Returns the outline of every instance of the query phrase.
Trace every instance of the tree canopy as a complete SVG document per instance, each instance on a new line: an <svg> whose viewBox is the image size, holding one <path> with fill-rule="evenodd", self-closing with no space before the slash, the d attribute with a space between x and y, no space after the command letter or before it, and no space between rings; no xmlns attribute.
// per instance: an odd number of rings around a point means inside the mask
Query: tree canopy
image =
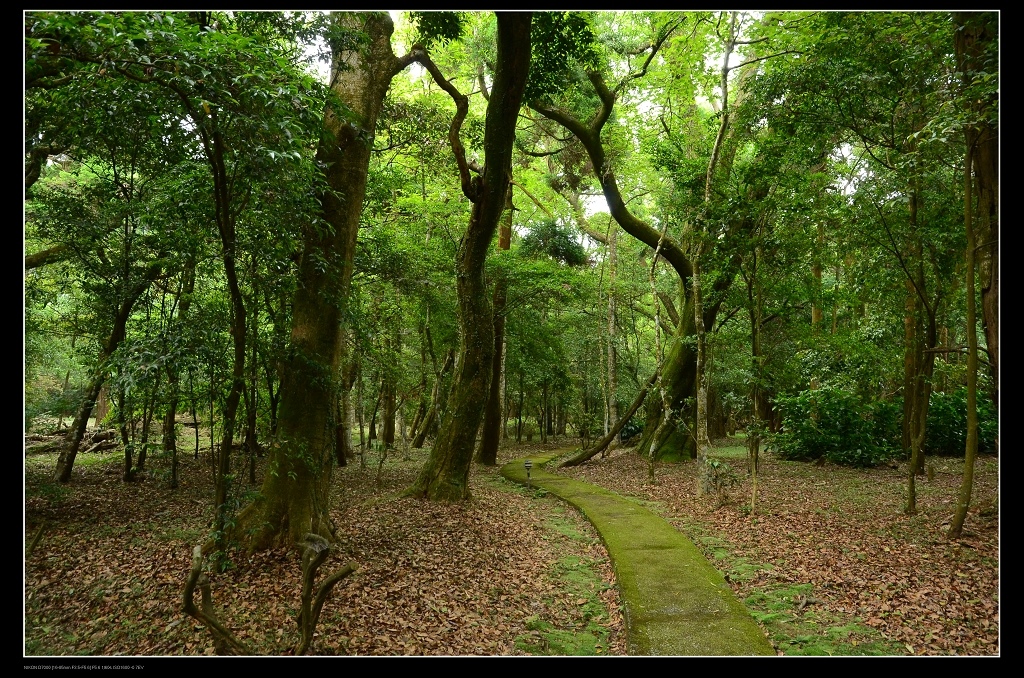
<svg viewBox="0 0 1024 678"><path fill-rule="evenodd" d="M924 454L998 445L998 14L936 12L433 12L387 13L30 11L25 13L25 416L28 429L49 414L72 426L55 477L67 483L89 420L103 403L125 449L125 481L152 463L174 465L181 407L204 415L217 460L217 539L233 534L260 549L287 531L291 542L334 531L323 504L332 469L374 446L426 445L465 461L428 463L414 494L460 500L476 440L572 435L584 449L621 429L642 432L639 451L654 460L698 455L700 427L743 426L782 456L868 466L908 457L908 512L914 509L914 476L924 472ZM273 460L255 501L240 479L264 452ZM317 61L332 63L326 82L314 74ZM148 428L163 421L160 440Z"/></svg>

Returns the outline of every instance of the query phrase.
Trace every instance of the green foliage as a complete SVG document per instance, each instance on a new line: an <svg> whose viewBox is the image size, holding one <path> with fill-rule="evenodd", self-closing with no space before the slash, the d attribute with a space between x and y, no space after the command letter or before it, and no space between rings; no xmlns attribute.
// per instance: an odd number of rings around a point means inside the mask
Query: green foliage
<svg viewBox="0 0 1024 678"><path fill-rule="evenodd" d="M552 219L546 219L530 226L528 232L523 237L520 244L520 252L529 256L547 255L556 261L571 267L578 267L587 263L587 253L571 230Z"/></svg>
<svg viewBox="0 0 1024 678"><path fill-rule="evenodd" d="M458 40L462 35L466 21L465 12L433 11L414 11L409 13L411 19L417 28L417 41L429 47L437 43Z"/></svg>
<svg viewBox="0 0 1024 678"><path fill-rule="evenodd" d="M960 388L951 393L931 392L927 421L925 446L926 452L946 456L957 456L961 457L965 454L967 434L967 388ZM980 449L994 449L998 428L998 417L990 399L980 392L977 402L979 433L978 439Z"/></svg>
<svg viewBox="0 0 1024 678"><path fill-rule="evenodd" d="M720 496L729 488L739 484L740 480L733 467L726 462L714 457L708 457L705 463L705 467L703 471L708 487L710 488Z"/></svg>
<svg viewBox="0 0 1024 678"><path fill-rule="evenodd" d="M873 466L893 457L898 453L898 440L890 440L893 407L865 401L854 393L838 387L826 385L816 390L807 390L795 395L780 395L775 400L782 414L783 423L781 432L768 437L771 449L783 459L804 461L824 458L833 463L860 467Z"/></svg>
<svg viewBox="0 0 1024 678"><path fill-rule="evenodd" d="M595 45L596 40L589 15L581 12L538 12L534 14L531 36L533 47L529 77L524 97L524 101L561 94L568 84L577 78L579 69L596 68L598 54Z"/></svg>

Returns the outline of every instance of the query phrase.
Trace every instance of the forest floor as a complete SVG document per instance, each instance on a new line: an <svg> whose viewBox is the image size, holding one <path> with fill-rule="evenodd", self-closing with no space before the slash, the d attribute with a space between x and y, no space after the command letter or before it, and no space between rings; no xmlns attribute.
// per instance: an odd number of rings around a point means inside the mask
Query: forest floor
<svg viewBox="0 0 1024 678"><path fill-rule="evenodd" d="M406 458L392 450L382 464L378 452L368 451L364 469L358 459L335 472L332 515L337 526L336 550L322 568L318 581L353 560L359 569L336 586L325 604L309 655L621 655L626 653L626 636L611 564L596 532L582 517L559 500L502 479L497 467L472 469L472 500L454 506L398 497L414 481L428 451L413 449ZM150 472L134 483L121 482L122 455L117 451L79 455L70 484L51 483L56 457L52 454L28 455L25 462L25 551L43 524L42 537L25 559L25 656L213 655L213 639L206 628L180 610L193 547L208 538L211 522L212 477L207 450L198 459L181 454L179 490L168 489L163 459L152 459ZM231 569L211 576L213 597L223 623L259 655L289 654L298 638L296 619L302 583L298 557L283 550L253 555L230 552ZM499 464L528 448L501 451Z"/></svg>
<svg viewBox="0 0 1024 678"><path fill-rule="evenodd" d="M715 449L716 456L736 467L738 482L719 499L695 496L695 462L657 464L651 485L646 462L632 450L619 450L564 473L613 489L660 513L687 534L721 570L782 654L997 655L999 650L998 460L981 456L976 467L974 499L962 540L944 539L961 478L957 459L928 459L935 476L918 481L918 515L902 514L906 481L902 468L852 469L765 459L759 475L757 506L752 516L742 450L734 439ZM392 451L382 464L376 451L335 472L332 515L338 527L337 550L325 564L321 577L353 560L359 571L338 584L325 605L311 655L620 655L626 652L625 626L608 556L592 527L570 508L547 494L508 483L492 468L473 467L471 501L447 506L398 496L414 480L427 452L413 450L407 457ZM159 456L150 462L151 471L136 483L121 483L121 455L113 452L80 455L71 484L51 483L54 454L30 454L25 461L25 656L169 656L213 654L213 639L203 626L179 610L193 546L207 538L211 520L211 474L207 456L182 455L180 489L169 490ZM213 598L226 625L259 654L288 654L298 637L295 621L302 581L296 556L277 551L250 556L232 551L228 571L212 575ZM541 449L537 444L501 449L499 464ZM29 554L27 548L43 525L42 535Z"/></svg>
<svg viewBox="0 0 1024 678"><path fill-rule="evenodd" d="M653 485L646 460L632 450L615 450L605 458L558 472L617 491L662 515L690 537L720 571L766 632L781 655L960 655L991 656L999 654L999 563L998 458L982 455L976 462L972 503L961 539L951 541L946 538L961 481L962 459L927 457L931 478L917 479L917 515L904 515L907 479L906 465L861 469L776 460L770 453L762 455L754 515L750 510L750 481L746 472L746 450L742 439L719 440L711 454L731 467L737 484L727 487L721 497L696 496L696 461L656 464Z"/></svg>

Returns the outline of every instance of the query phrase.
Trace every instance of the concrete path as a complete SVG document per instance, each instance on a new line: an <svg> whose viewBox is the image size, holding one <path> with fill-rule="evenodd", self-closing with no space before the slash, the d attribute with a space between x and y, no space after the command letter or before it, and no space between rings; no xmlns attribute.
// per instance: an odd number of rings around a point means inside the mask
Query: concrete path
<svg viewBox="0 0 1024 678"><path fill-rule="evenodd" d="M775 651L763 632L717 571L690 540L662 518L634 502L603 488L550 473L542 466L561 452L528 457L532 463L530 483L555 495L578 508L600 533L611 558L624 605L629 655L776 655ZM501 471L503 476L515 482L528 484L524 458L505 465Z"/></svg>

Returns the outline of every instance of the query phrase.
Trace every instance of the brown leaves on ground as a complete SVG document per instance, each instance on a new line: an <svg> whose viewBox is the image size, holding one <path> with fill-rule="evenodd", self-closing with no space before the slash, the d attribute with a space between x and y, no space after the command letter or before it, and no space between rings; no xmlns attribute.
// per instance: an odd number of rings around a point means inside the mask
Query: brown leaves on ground
<svg viewBox="0 0 1024 678"><path fill-rule="evenodd" d="M323 610L311 653L361 655L515 655L516 639L531 634L526 621L541 618L563 629L582 623L577 592L554 578L554 564L569 554L587 558L610 589L598 594L610 606L610 639L602 654L625 654L625 635L610 563L592 527L569 510L566 516L587 539L572 539L545 524L558 499L533 497L500 479L496 469L473 468L471 501L445 505L397 496L414 481L426 453L415 451L406 461L393 452L384 466L378 487L375 453L368 454L370 468L362 469L357 462L335 471L332 515L337 525L336 549L320 571L317 582L352 560L360 569L335 587ZM25 655L212 655L213 639L204 627L181 611L181 594L191 566L191 548L207 539L212 518L212 477L206 460L183 455L179 490L169 490L157 472L132 483L122 483L117 455L81 455L70 485L52 484L53 454L26 458L26 546L42 524L43 534L25 561ZM296 615L301 588L300 562L294 553L279 551L248 555L231 552L232 569L212 576L213 599L222 622L245 643L264 654L287 654L297 639ZM517 453L502 451L503 460Z"/></svg>
<svg viewBox="0 0 1024 678"><path fill-rule="evenodd" d="M814 593L797 606L799 614L815 609L851 623L858 619L910 655L994 655L999 653L999 588L998 459L986 455L976 462L972 505L961 540L949 541L946 536L961 481L962 459L929 458L935 477L917 479L918 515L904 515L907 478L905 466L862 469L779 461L763 453L755 515L749 515L750 487L745 458L727 459L743 481L728 490L724 505L713 496L696 496L696 462L656 464L656 483L650 485L647 460L633 450L619 450L602 459L559 472L644 500L684 531L714 560L716 549L725 549L733 562L768 564L770 569L750 568L729 582L742 600L757 590L810 583Z"/></svg>

